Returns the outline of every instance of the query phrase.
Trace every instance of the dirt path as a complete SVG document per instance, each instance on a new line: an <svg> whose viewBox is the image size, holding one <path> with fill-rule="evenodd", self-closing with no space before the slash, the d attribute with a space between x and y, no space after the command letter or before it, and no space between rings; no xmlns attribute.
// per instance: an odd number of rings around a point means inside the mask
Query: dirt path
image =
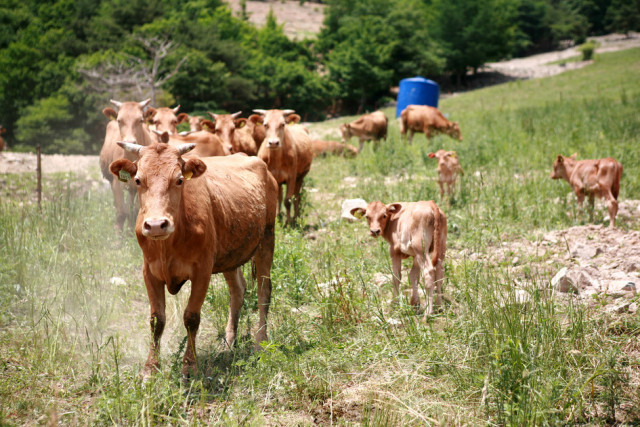
<svg viewBox="0 0 640 427"><path fill-rule="evenodd" d="M482 71L489 72L493 71L514 78L523 79L549 77L569 70L581 68L592 63L594 61L583 61L569 62L564 65L556 64L551 65L548 63L565 60L582 54L574 47L563 50L545 53L522 58L518 58L510 60L486 64ZM612 34L604 36L589 38L600 43L600 47L596 49L596 53L601 53L617 51L636 47L640 47L640 33L632 33L630 37L628 38L620 34Z"/></svg>

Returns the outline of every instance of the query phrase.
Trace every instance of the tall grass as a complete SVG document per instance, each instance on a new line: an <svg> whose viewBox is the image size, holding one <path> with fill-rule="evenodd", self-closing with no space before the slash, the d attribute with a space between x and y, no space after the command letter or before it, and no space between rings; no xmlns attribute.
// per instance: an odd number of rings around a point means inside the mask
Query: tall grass
<svg viewBox="0 0 640 427"><path fill-rule="evenodd" d="M250 284L243 308L236 349L220 348L229 305L225 283L214 277L202 314L199 344L199 375L185 385L179 373L186 335L181 320L189 287L168 300L168 325L163 342L161 372L146 384L138 378L149 340L147 299L140 271L141 253L133 235L118 236L111 226L114 216L110 194L90 191L80 195L73 188L74 176L54 176L42 212L32 205L4 200L0 208L0 425L59 423L82 425L476 425L554 425L638 422L640 399L629 376L637 375L638 360L634 358L640 321L632 314L613 321L576 300L555 298L549 288L549 270L560 266L545 254L520 260L518 269L511 262L492 261L494 248L518 238L537 240L544 231L582 224L566 184L548 179L553 157L578 151L579 158L613 156L624 164L621 198L637 198L640 89L625 67L639 67L640 52L634 50L601 56L593 66L552 78L492 88L450 98L441 106L462 124L464 142L438 137L429 141L418 135L411 146L402 140L393 121L388 140L375 147L369 144L357 159L316 159L307 183L305 218L298 229L277 228L269 341L259 354L251 349L257 321L255 286ZM374 273L391 274L387 243L368 237L364 225L338 221L341 200L356 197L387 202L434 199L446 210L449 233L445 288L449 303L424 324L406 301L393 305L391 283L375 284ZM434 163L426 154L442 147L456 150L466 173L453 200L440 202ZM637 229L638 223L620 218L622 229ZM600 93L582 90L600 84Z"/></svg>

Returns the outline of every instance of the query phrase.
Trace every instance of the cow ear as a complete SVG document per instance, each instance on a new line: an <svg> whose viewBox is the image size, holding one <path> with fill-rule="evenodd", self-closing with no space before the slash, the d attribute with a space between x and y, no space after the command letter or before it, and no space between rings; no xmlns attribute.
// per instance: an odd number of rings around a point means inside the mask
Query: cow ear
<svg viewBox="0 0 640 427"><path fill-rule="evenodd" d="M262 125L263 121L263 120L262 116L255 114L254 114L249 117L250 122L251 121L257 125Z"/></svg>
<svg viewBox="0 0 640 427"><path fill-rule="evenodd" d="M429 158L433 158L436 157L435 153L431 152L433 153L429 153L428 156Z"/></svg>
<svg viewBox="0 0 640 427"><path fill-rule="evenodd" d="M350 210L350 214L358 219L360 219L365 215L366 211L365 209L360 207L357 207Z"/></svg>
<svg viewBox="0 0 640 427"><path fill-rule="evenodd" d="M570 156L569 157L570 159L575 160L575 159L577 156L577 152L575 152Z"/></svg>
<svg viewBox="0 0 640 427"><path fill-rule="evenodd" d="M287 120L286 118L288 124L291 125L296 124L300 122L301 118L298 114L290 114L289 116L288 114Z"/></svg>
<svg viewBox="0 0 640 427"><path fill-rule="evenodd" d="M398 213L402 208L402 205L397 203L392 204L388 205L387 206L387 211L392 214Z"/></svg>
<svg viewBox="0 0 640 427"><path fill-rule="evenodd" d="M155 116L156 112L156 111L154 108L150 107L145 111L144 115L144 119L147 124L153 124L153 116Z"/></svg>
<svg viewBox="0 0 640 427"><path fill-rule="evenodd" d="M236 128L243 128L246 124L248 119L242 118L235 120L235 124Z"/></svg>
<svg viewBox="0 0 640 427"><path fill-rule="evenodd" d="M107 107L102 111L105 116L111 120L115 120L117 119L117 115L116 111L112 108L111 107Z"/></svg>
<svg viewBox="0 0 640 427"><path fill-rule="evenodd" d="M124 158L120 158L111 163L109 167L110 172L119 180L125 182L131 179L131 177L136 175L137 171L137 165L129 160Z"/></svg>
<svg viewBox="0 0 640 427"><path fill-rule="evenodd" d="M184 176L188 180L192 178L196 178L200 176L206 171L207 167L203 161L198 158L192 158L186 161L182 167L182 171Z"/></svg>
<svg viewBox="0 0 640 427"><path fill-rule="evenodd" d="M177 124L180 124L189 120L189 118L188 114L184 113L180 113L177 117Z"/></svg>
<svg viewBox="0 0 640 427"><path fill-rule="evenodd" d="M565 160L564 159L562 155L558 155L557 158L557 162L561 163Z"/></svg>
<svg viewBox="0 0 640 427"><path fill-rule="evenodd" d="M208 120L202 120L201 124L204 130L205 130L212 133L215 131L215 125L212 121Z"/></svg>

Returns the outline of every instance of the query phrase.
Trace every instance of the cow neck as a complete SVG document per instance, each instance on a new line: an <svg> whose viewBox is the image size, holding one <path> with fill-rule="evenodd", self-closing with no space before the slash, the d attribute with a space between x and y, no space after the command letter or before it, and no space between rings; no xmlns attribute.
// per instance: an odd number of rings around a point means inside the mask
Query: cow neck
<svg viewBox="0 0 640 427"><path fill-rule="evenodd" d="M383 234L382 232L382 236L391 246L392 242L392 238L393 234L398 228L398 218L391 217L387 223L385 227Z"/></svg>
<svg viewBox="0 0 640 427"><path fill-rule="evenodd" d="M562 178L568 182L570 178L575 167L577 162L574 160L567 158L565 158L563 162L564 165L563 170L563 174Z"/></svg>

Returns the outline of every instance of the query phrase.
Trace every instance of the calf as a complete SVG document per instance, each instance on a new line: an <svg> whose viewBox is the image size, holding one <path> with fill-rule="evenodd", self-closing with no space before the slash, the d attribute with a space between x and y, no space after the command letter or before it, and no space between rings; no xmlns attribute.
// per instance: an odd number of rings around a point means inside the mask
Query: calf
<svg viewBox="0 0 640 427"><path fill-rule="evenodd" d="M187 280L191 280L191 292L184 314L184 323L188 336L182 371L185 376L197 370L196 337L200 322L200 315L212 274L223 273L229 287L230 297L229 315L225 338L230 347L235 341L240 311L247 286L240 267L253 258L257 277L258 306L260 314L255 348L267 338L267 319L271 290L270 272L273 258L277 184L261 160L244 156L183 159L183 155L194 148L196 144L187 144L175 147L160 142L147 147L119 142L120 146L139 158L135 163L127 159L116 160L109 167L114 176L136 183L140 204L135 231L143 256L143 275L150 303L152 340L143 375L148 378L158 367L159 346L166 320L165 307L165 286L171 295L176 295Z"/></svg>
<svg viewBox="0 0 640 427"><path fill-rule="evenodd" d="M280 206L283 196L282 185L286 184L287 190L284 196L284 202L286 210L286 217L285 226L292 223L290 210L291 206L291 198L294 198L294 211L293 222L300 216L300 193L304 178L310 169L313 158L313 153L308 133L304 126L295 124L288 124L288 116L293 114L294 110L253 110L263 116L266 137L258 152L258 157L264 161L279 185L278 196L278 214L280 210Z"/></svg>
<svg viewBox="0 0 640 427"><path fill-rule="evenodd" d="M389 244L390 255L392 260L394 295L398 298L401 275L401 268L402 260L413 256L413 266L410 272L410 279L412 286L411 304L417 309L420 305L420 299L418 293L418 285L420 274L424 278L427 295L425 316L432 314L434 310L433 297L434 285L437 289L437 293L435 305L440 306L442 302L442 291L441 286L444 279L444 259L446 250L447 230L446 217L440 208L432 201L426 201L386 204L377 201L369 203L366 209L360 208L351 209L351 215L363 216L367 219L371 237L376 238L381 235Z"/></svg>
<svg viewBox="0 0 640 427"><path fill-rule="evenodd" d="M437 170L438 174L438 180L441 192L441 198L444 198L444 184L447 183L447 192L450 197L453 192L458 174L464 175L462 168L460 166L458 156L455 151L438 150L436 153L429 153L429 158L438 158L438 164Z"/></svg>
<svg viewBox="0 0 640 427"><path fill-rule="evenodd" d="M343 155L346 157L353 157L357 156L358 152L357 148L349 144L344 144L334 141L323 141L315 140L311 142L314 153L314 156L333 154L338 155Z"/></svg>
<svg viewBox="0 0 640 427"><path fill-rule="evenodd" d="M414 105L410 105L401 112L400 125L401 136L405 137L408 130L409 136L408 140L410 144L413 138L414 132L424 132L427 139L431 139L432 133L444 133L455 139L463 140L458 122L451 122L443 116L437 108L429 106Z"/></svg>
<svg viewBox="0 0 640 427"><path fill-rule="evenodd" d="M618 199L623 168L621 164L612 158L576 161L577 152L569 157L558 155L553 165L552 179L564 179L570 184L576 195L578 204L582 211L584 197L588 196L591 209L591 219L593 220L594 197L598 197L606 200L610 219L610 227L614 227L618 208Z"/></svg>
<svg viewBox="0 0 640 427"><path fill-rule="evenodd" d="M350 123L345 123L340 126L340 130L342 135L342 142L344 143L349 141L354 136L359 138L360 143L358 151L361 152L363 148L364 141L372 140L377 143L381 138L386 140L387 132L387 117L380 111L376 111L376 112L362 116L356 120Z"/></svg>

